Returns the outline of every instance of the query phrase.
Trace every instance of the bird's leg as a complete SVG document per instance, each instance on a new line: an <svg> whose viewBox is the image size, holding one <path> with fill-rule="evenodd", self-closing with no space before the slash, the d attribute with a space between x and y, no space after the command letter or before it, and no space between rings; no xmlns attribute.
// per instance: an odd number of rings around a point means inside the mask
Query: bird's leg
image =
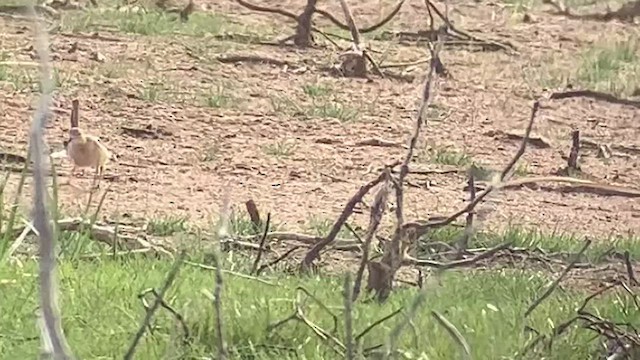
<svg viewBox="0 0 640 360"><path fill-rule="evenodd" d="M99 165L97 166L96 167L96 171L94 177L94 181L97 181L95 185L95 189L98 189L101 181L103 179L104 169L104 165Z"/></svg>

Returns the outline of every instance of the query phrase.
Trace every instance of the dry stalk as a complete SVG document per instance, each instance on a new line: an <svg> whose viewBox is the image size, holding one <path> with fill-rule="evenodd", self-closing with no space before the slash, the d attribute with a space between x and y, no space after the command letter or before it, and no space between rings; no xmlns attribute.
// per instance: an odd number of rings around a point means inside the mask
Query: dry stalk
<svg viewBox="0 0 640 360"><path fill-rule="evenodd" d="M258 253L252 267L252 269L250 273L251 275L255 275L262 256L264 250L264 246L266 241L271 219L271 213L268 213L264 231L259 246Z"/></svg>
<svg viewBox="0 0 640 360"><path fill-rule="evenodd" d="M581 97L590 98L596 100L607 102L620 105L624 105L633 107L640 108L640 101L636 100L619 98L613 95L606 93L590 90L574 90L570 91L560 92L555 92L550 95L549 99L554 100L565 99L570 98Z"/></svg>
<svg viewBox="0 0 640 360"><path fill-rule="evenodd" d="M168 274L164 283L157 295L153 304L149 307L143 320L132 342L124 356L124 360L131 360L133 357L138 344L150 324L154 314L160 306L166 292L176 278L183 261L186 256L186 252L182 251L177 258Z"/></svg>
<svg viewBox="0 0 640 360"><path fill-rule="evenodd" d="M369 260L369 253L372 240L382 219L382 217L386 209L387 198L389 193L389 189L390 173L388 168L385 169L386 177L375 197L374 201L371 207L370 219L364 242L362 249L362 255L360 265L356 275L353 291L353 301L355 301L360 293L362 280L365 268Z"/></svg>
<svg viewBox="0 0 640 360"><path fill-rule="evenodd" d="M567 266L560 275L549 287L540 297L533 302L525 312L524 316L526 317L530 315L546 298L550 296L553 291L557 288L562 280L576 264L579 260L582 255L591 244L591 240L586 240L583 246L573 259Z"/></svg>
<svg viewBox="0 0 640 360"><path fill-rule="evenodd" d="M355 348L353 332L353 299L352 284L351 273L347 272L345 276L343 290L344 309L345 327L345 345L346 351L345 358L348 360L355 360Z"/></svg>
<svg viewBox="0 0 640 360"><path fill-rule="evenodd" d="M338 338L333 335L338 330L338 317L324 304L303 287L300 286L296 288L297 294L293 313L287 317L274 323L267 325L267 332L272 333L278 328L291 321L297 321L302 323L308 327L314 334L326 344L342 358L345 356L346 347ZM306 317L303 311L303 302L301 299L301 294L304 294L323 309L326 313L332 317L333 321L333 327L332 331L328 331L315 324Z"/></svg>
<svg viewBox="0 0 640 360"><path fill-rule="evenodd" d="M580 171L579 161L578 163L579 156L580 144L580 130L572 130L572 143L570 153L567 162L567 171Z"/></svg>
<svg viewBox="0 0 640 360"><path fill-rule="evenodd" d="M138 297L141 301L146 311L150 311L150 307L146 299L146 295L151 294L159 301L161 307L162 307L171 313L180 324L182 328L183 332L183 344L188 344L190 340L190 331L187 325L183 315L181 314L171 306L163 299L159 295L157 291L153 288L149 288L140 293Z"/></svg>
<svg viewBox="0 0 640 360"><path fill-rule="evenodd" d="M363 46L358 28L357 28L353 14L345 0L339 0L353 40L352 46L352 50L340 55L343 60L340 66L340 70L343 75L349 77L367 77L367 61L371 62L377 74L384 77L380 69L377 64L373 59L366 51L366 46Z"/></svg>
<svg viewBox="0 0 640 360"><path fill-rule="evenodd" d="M445 4L445 15L429 0L424 0L425 4L429 10L430 20L433 25L433 18L431 12L432 10L444 23L444 29L447 34L453 33L462 39L476 43L481 44L486 47L503 50L509 52L517 52L516 47L509 43L501 43L496 41L477 38L470 34L455 27L450 21L448 17L448 6L446 1Z"/></svg>
<svg viewBox="0 0 640 360"><path fill-rule="evenodd" d="M277 258L270 262L259 267L256 272L255 275L257 276L261 274L265 269L270 268L276 265L286 259L294 252L300 248L300 246L294 246L288 250L283 254Z"/></svg>
<svg viewBox="0 0 640 360"><path fill-rule="evenodd" d="M251 4L244 0L236 0L240 5L254 11L271 13L285 16L297 22L296 32L295 35L288 37L279 43L283 43L291 39L293 39L295 45L301 47L309 47L313 46L314 42L312 31L319 31L313 27L311 23L314 12L316 12L316 6L317 0L307 0L307 3L301 15L297 16L289 11Z"/></svg>
<svg viewBox="0 0 640 360"><path fill-rule="evenodd" d="M470 348L467 342L458 329L447 319L442 315L433 309L431 312L432 315L441 326L444 327L447 332L454 340L462 350L465 360L472 360L471 352Z"/></svg>
<svg viewBox="0 0 640 360"><path fill-rule="evenodd" d="M227 358L227 352L224 340L222 318L222 312L221 295L223 287L223 281L221 265L219 259L218 253L215 250L213 254L216 266L215 275L214 299L213 303L214 307L216 320L216 324L218 355L218 360L223 360Z"/></svg>
<svg viewBox="0 0 640 360"><path fill-rule="evenodd" d="M469 242L473 235L473 224L475 212L473 210L467 213L466 224L464 232L462 236L458 242L458 259L462 258L464 253L469 247ZM470 197L470 202L474 202L476 195L475 178L473 172L469 171L468 185Z"/></svg>
<svg viewBox="0 0 640 360"><path fill-rule="evenodd" d="M405 0L400 0L393 10L378 23L362 29L357 29L358 32L362 34L371 32L376 30L380 28L386 24L396 16L399 12L404 4ZM329 13L325 11L320 9L316 9L317 13L325 17L338 27L344 30L350 30L350 26L341 22L335 17Z"/></svg>
<svg viewBox="0 0 640 360"><path fill-rule="evenodd" d="M624 259L629 281L632 285L640 285L640 283L635 276L634 270L630 259L630 254L628 250L627 249L624 253Z"/></svg>
<svg viewBox="0 0 640 360"><path fill-rule="evenodd" d="M450 224L464 214L474 210L476 206L482 202L484 198L488 196L493 190L501 188L506 179L513 169L517 162L525 152L528 140L538 111L540 106L539 102L535 101L532 107L531 115L520 146L518 150L514 156L501 172L496 184L492 183L488 184L487 188L478 194L475 199L462 209L441 220L425 222L408 222L403 225L405 230L412 229L416 232L416 238L419 238L432 229L445 226Z"/></svg>
<svg viewBox="0 0 640 360"><path fill-rule="evenodd" d="M465 259L448 262L445 263L431 260L415 259L408 256L403 259L403 265L422 266L435 268L439 270L445 270L455 268L470 266L480 261L491 257L501 251L510 248L513 242L509 241L510 242L505 242L478 254L473 257Z"/></svg>
<svg viewBox="0 0 640 360"><path fill-rule="evenodd" d="M40 325L43 353L50 355L55 359L73 359L72 355L61 327L60 312L57 299L57 286L55 248L55 236L50 222L46 204L46 190L45 186L46 160L42 157L45 151L44 132L46 122L50 115L51 92L53 91L54 86L51 76L51 66L48 49L49 45L47 34L43 30L35 9L35 2L28 5L28 15L32 18L35 31L35 48L39 58L41 93L31 126L29 151L33 160L33 175L34 187L33 210L33 224L39 235L39 248L40 252L39 263L40 307L41 316Z"/></svg>
<svg viewBox="0 0 640 360"><path fill-rule="evenodd" d="M310 267L315 259L319 256L321 251L328 245L334 241L342 226L353 212L353 210L357 203L361 201L362 199L373 187L382 182L385 177L386 172L382 172L377 178L362 186L356 194L355 193L345 206L342 212L327 236L317 243L308 251L300 265L300 269L304 271L309 270Z"/></svg>
<svg viewBox="0 0 640 360"><path fill-rule="evenodd" d="M413 239L417 239L413 230L408 230L404 227L403 202L403 185L405 178L409 172L409 164L413 157L413 153L418 141L423 124L426 124L426 111L430 105L432 100L432 91L436 76L436 67L439 62L439 55L442 47L442 43L439 37L436 45L431 48L431 64L422 95L421 104L416 117L414 130L409 142L409 146L404 160L401 165L397 181L393 181L396 194L396 217L397 225L392 240L385 250L382 258L378 264L370 264L369 271L368 290L375 290L379 300L383 301L390 293L395 274L401 265L409 244L413 243Z"/></svg>

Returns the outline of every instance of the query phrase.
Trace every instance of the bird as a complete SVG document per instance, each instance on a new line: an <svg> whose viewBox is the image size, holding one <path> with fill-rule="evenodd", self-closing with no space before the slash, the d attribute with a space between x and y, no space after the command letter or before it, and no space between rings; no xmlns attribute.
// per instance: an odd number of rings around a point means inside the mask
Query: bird
<svg viewBox="0 0 640 360"><path fill-rule="evenodd" d="M69 139L66 145L67 156L71 159L73 166L71 173L75 173L76 168L90 167L95 168L95 174L99 179L103 176L104 169L107 163L113 156L103 143L101 143L99 138L95 136L86 134L84 131L77 127L71 127L69 131Z"/></svg>

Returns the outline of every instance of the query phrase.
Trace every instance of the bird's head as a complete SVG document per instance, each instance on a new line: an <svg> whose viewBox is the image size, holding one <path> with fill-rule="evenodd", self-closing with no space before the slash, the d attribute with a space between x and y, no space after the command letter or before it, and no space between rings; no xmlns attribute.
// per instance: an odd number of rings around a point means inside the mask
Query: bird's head
<svg viewBox="0 0 640 360"><path fill-rule="evenodd" d="M70 139L76 139L84 137L82 132L79 128L75 127L71 127L69 131Z"/></svg>

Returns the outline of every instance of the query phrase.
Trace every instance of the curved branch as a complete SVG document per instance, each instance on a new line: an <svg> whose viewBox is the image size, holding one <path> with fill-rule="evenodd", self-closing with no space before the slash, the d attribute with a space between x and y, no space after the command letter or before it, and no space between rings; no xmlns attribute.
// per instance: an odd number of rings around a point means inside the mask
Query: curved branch
<svg viewBox="0 0 640 360"><path fill-rule="evenodd" d="M265 7L252 4L247 2L243 0L236 0L238 4L251 10L261 12L265 12L269 13L278 14L291 18L297 22L299 17L292 13L285 10Z"/></svg>
<svg viewBox="0 0 640 360"><path fill-rule="evenodd" d="M396 16L404 4L405 0L400 0L399 2L390 14L388 15L378 23L368 27L362 29L358 29L360 34L367 33L374 31L387 24L390 20ZM349 26L343 23L335 17L329 13L325 11L320 9L316 9L316 12L326 18L330 21L335 25L344 30L350 30ZM243 1L239 0L237 1Z"/></svg>

